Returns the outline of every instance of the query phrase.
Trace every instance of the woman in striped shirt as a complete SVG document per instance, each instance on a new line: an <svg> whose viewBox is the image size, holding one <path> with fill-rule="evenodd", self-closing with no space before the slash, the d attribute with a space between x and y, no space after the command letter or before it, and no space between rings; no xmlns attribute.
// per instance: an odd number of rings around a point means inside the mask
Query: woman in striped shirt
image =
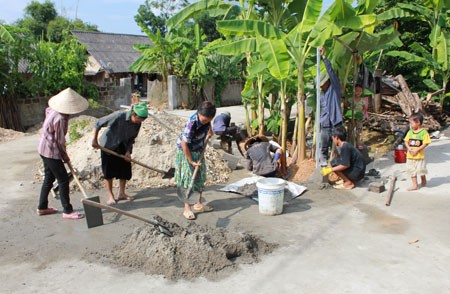
<svg viewBox="0 0 450 294"><path fill-rule="evenodd" d="M49 100L49 106L46 110L46 115L39 144L38 151L42 159L44 167L44 180L41 189L39 203L37 211L38 216L56 213L58 209L48 206L48 195L53 186L53 183L56 179L58 183L61 203L63 207L63 213L62 217L66 219L79 219L84 217L84 215L74 211L70 202L69 191L69 176L66 170L64 162L71 162L66 150L65 139L68 129L68 123L69 115L81 112L88 108L88 101L71 89L68 88Z"/></svg>

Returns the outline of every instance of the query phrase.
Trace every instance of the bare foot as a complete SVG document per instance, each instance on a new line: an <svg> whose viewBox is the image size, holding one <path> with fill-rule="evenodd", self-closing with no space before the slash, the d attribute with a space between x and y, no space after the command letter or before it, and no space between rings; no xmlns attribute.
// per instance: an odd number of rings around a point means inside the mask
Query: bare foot
<svg viewBox="0 0 450 294"><path fill-rule="evenodd" d="M107 204L109 205L113 205L117 203L115 199L113 194L109 194L108 197Z"/></svg>
<svg viewBox="0 0 450 294"><path fill-rule="evenodd" d="M417 190L420 188L417 186L412 186L408 188L407 187L407 191L412 191Z"/></svg>

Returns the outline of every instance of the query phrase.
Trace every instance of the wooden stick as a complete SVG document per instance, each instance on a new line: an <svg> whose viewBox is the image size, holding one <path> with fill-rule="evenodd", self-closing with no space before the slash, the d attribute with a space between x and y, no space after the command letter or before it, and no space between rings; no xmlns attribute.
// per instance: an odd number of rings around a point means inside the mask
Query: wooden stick
<svg viewBox="0 0 450 294"><path fill-rule="evenodd" d="M390 178L389 188L388 190L386 202L386 206L390 206L394 190L395 183L397 178L396 176L392 176L391 180Z"/></svg>

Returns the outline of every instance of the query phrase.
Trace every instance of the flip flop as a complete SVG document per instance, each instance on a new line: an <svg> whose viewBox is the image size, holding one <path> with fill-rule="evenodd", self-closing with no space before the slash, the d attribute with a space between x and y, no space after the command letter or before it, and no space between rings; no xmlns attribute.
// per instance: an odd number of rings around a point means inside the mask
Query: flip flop
<svg viewBox="0 0 450 294"><path fill-rule="evenodd" d="M121 197L117 199L117 202L121 200L127 200L131 201L135 200L135 197L131 196L126 196L128 197Z"/></svg>
<svg viewBox="0 0 450 294"><path fill-rule="evenodd" d="M52 207L48 207L47 209L39 210L38 208L37 213L39 216L46 215L56 213L59 211L57 209Z"/></svg>
<svg viewBox="0 0 450 294"><path fill-rule="evenodd" d="M210 212L214 210L213 208L206 205L202 205L202 207L200 208L196 208L194 204L193 208L194 212L198 213L209 212Z"/></svg>
<svg viewBox="0 0 450 294"><path fill-rule="evenodd" d="M65 219L80 219L84 218L84 214L81 214L77 212L73 212L68 214L65 213L64 212L62 217Z"/></svg>
<svg viewBox="0 0 450 294"><path fill-rule="evenodd" d="M350 190L354 188L355 187L348 187L343 184L337 184L333 186L334 189L343 190Z"/></svg>
<svg viewBox="0 0 450 294"><path fill-rule="evenodd" d="M196 218L195 214L193 212L189 210L190 211L185 211L183 212L183 216L188 220L195 220Z"/></svg>

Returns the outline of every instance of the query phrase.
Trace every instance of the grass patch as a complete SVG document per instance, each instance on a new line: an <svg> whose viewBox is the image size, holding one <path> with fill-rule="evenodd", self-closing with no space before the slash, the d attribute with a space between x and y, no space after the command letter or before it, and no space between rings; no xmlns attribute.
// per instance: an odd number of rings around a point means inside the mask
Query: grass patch
<svg viewBox="0 0 450 294"><path fill-rule="evenodd" d="M78 121L74 121L69 127L69 144L74 142L81 138L83 136L84 132L85 129L90 126L90 121L88 120L76 120Z"/></svg>

